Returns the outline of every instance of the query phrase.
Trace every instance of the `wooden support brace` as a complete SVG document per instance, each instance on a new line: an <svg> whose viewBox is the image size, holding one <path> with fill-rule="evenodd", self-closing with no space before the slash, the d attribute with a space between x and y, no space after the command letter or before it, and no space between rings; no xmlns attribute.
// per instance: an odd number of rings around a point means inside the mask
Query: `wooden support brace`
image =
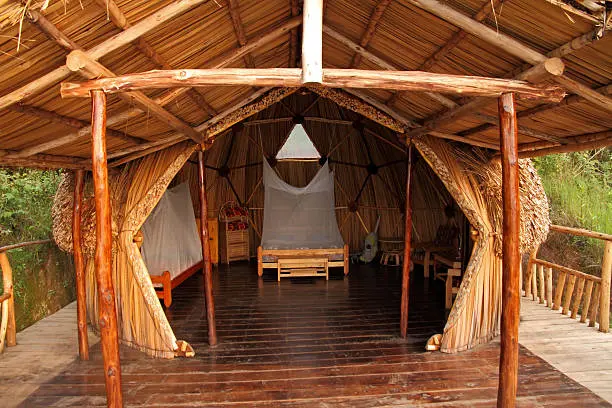
<svg viewBox="0 0 612 408"><path fill-rule="evenodd" d="M323 0L304 0L303 13L302 55L302 83L321 83L323 79L322 48L323 5Z"/></svg>
<svg viewBox="0 0 612 408"><path fill-rule="evenodd" d="M86 283L84 261L82 249L81 226L83 193L84 183L84 170L77 170L75 173L75 182L73 200L72 233L73 250L74 264L76 277L77 315L79 355L81 360L89 360L89 352L87 322L86 299Z"/></svg>

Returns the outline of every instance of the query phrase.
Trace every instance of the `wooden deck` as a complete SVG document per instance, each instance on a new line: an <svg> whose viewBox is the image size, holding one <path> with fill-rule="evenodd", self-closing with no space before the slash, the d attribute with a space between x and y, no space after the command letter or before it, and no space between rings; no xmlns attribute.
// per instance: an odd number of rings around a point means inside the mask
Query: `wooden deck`
<svg viewBox="0 0 612 408"><path fill-rule="evenodd" d="M78 352L76 314L76 302L73 302L52 315L17 333L17 346L7 348L0 358L0 407L11 407L19 404L43 384L63 371L68 365L73 364ZM90 333L89 340L90 347L96 345L100 339Z"/></svg>
<svg viewBox="0 0 612 408"><path fill-rule="evenodd" d="M258 281L255 266L241 264L215 272L215 287L219 344L215 349L208 349L201 277L198 273L176 289L173 305L167 312L178 338L188 340L196 350L197 356L191 359L155 360L131 349L121 348L125 405L155 407L167 406L246 407L367 407L428 405L450 407L492 407L496 402L499 344L494 342L460 354L424 353L424 343L431 334L441 332L443 326L444 304L443 288L436 285L429 286L420 278L412 282L408 342L398 338L400 283L400 268L373 269L352 267L350 277L342 279L342 271L332 271L328 282L320 278L295 278L277 282L274 273ZM610 405L526 349L521 347L519 401L520 407L606 407ZM99 406L105 404L100 348L96 344L91 351L92 361L68 363L59 375L49 377L22 405L29 407L66 406ZM2 406L12 406L11 393L2 392ZM49 359L56 355L55 346L49 346ZM76 357L76 337L70 344ZM5 368L3 374L7 379L11 369Z"/></svg>
<svg viewBox="0 0 612 408"><path fill-rule="evenodd" d="M545 360L554 367L608 401L612 404L612 334L601 333L595 328L563 315L558 311L554 311L534 301L523 298L521 308L520 343L532 352Z"/></svg>

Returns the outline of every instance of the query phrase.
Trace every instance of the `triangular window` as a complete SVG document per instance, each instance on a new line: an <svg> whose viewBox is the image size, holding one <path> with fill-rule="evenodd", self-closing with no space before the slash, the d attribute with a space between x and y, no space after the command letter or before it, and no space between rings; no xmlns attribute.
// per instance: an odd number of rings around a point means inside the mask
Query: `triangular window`
<svg viewBox="0 0 612 408"><path fill-rule="evenodd" d="M284 144L276 155L276 160L291 159L319 159L320 155L318 151L302 125L298 123L293 128Z"/></svg>

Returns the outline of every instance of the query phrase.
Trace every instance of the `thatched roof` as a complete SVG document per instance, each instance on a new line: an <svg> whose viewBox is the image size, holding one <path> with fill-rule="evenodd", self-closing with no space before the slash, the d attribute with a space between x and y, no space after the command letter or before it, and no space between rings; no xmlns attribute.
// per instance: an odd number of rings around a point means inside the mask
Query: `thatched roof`
<svg viewBox="0 0 612 408"><path fill-rule="evenodd" d="M114 36L174 2L85 0L69 2L49 1L47 9L36 11L47 2L31 2L32 9L15 18L20 2L1 2L0 63L3 81L0 85L0 165L55 167L86 167L90 152L88 132L75 133L90 121L89 100L61 99L58 86L63 80L82 81L64 66L68 52L75 49L89 50L107 43ZM449 0L442 4L472 18L469 26L491 28L531 49L530 55L562 58L566 68L562 76L554 80L568 90L568 96L558 105L544 105L523 100L519 104L521 150L529 151L538 148L570 148L577 142L589 142L584 147L611 144L612 117L611 113L612 37L604 34L603 19L607 15L588 2L531 0ZM414 70L495 77L512 77L530 67L534 62L469 31L458 22L436 16L425 4L434 0L363 1L331 0L325 2L323 47L325 67ZM222 66L267 68L298 66L300 51L300 29L292 18L299 19L301 5L298 0L271 0L211 1L192 1L193 7L149 31L138 40L102 55L98 61L117 75L161 68L206 68L227 60L232 52L281 27L294 27ZM433 135L494 148L498 143L495 101L449 121L433 122L441 113L469 101L455 96L367 89L359 92L358 99L365 100L401 123L406 134L426 124ZM172 143L177 137L177 131L151 114L136 111L132 102L114 96L109 97L109 133L108 150L112 160L126 160L152 143ZM173 97L159 89L145 94L161 103L179 120L198 130L209 128L207 122L235 106L256 91L248 87L205 87ZM25 86L54 71L55 75L49 84L33 92L18 93ZM64 143L49 143L64 137Z"/></svg>

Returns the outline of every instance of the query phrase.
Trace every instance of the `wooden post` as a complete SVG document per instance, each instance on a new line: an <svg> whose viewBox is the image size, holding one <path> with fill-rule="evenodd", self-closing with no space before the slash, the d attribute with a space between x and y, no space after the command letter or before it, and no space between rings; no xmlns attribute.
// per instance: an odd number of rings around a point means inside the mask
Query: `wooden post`
<svg viewBox="0 0 612 408"><path fill-rule="evenodd" d="M302 48L302 83L322 83L323 79L322 54L323 12L323 0L304 0L303 11L303 25Z"/></svg>
<svg viewBox="0 0 612 408"><path fill-rule="evenodd" d="M546 271L546 304L548 308L552 308L553 290L552 286L553 284L553 269L551 268L547 268Z"/></svg>
<svg viewBox="0 0 612 408"><path fill-rule="evenodd" d="M410 273L411 251L412 216L411 197L412 162L413 161L412 148L412 141L409 142L406 190L405 219L404 255L402 275L401 311L400 328L401 338L407 338L409 303L409 285Z"/></svg>
<svg viewBox="0 0 612 408"><path fill-rule="evenodd" d="M89 360L89 353L87 323L86 308L86 287L81 235L81 208L83 195L84 175L84 170L75 170L75 183L73 201L72 236L73 242L74 261L76 276L77 316L79 355L81 360Z"/></svg>
<svg viewBox="0 0 612 408"><path fill-rule="evenodd" d="M6 346L16 346L16 323L15 318L14 295L14 289L12 273L12 269L6 252L0 252L0 270L2 271L3 287L4 294L10 293L11 295L6 304L7 306L8 320L6 332Z"/></svg>
<svg viewBox="0 0 612 408"><path fill-rule="evenodd" d="M503 94L499 99L500 137L502 172L503 224L503 259L501 335L500 368L497 407L502 408L515 408L518 383L518 345L519 311L520 301L518 283L518 275L520 271L520 254L519 243L520 221L519 179L518 166L518 130L514 98L513 94Z"/></svg>
<svg viewBox="0 0 612 408"><path fill-rule="evenodd" d="M204 152L200 150L198 153L198 180L200 204L200 236L201 240L204 266L203 270L204 274L205 300L207 313L208 333L209 345L214 347L217 343L214 297L212 286L212 272L210 256L209 234L207 225L208 213L206 191L206 178L204 158Z"/></svg>
<svg viewBox="0 0 612 408"><path fill-rule="evenodd" d="M123 403L121 387L121 374L117 325L117 317L114 291L111 272L112 266L112 241L110 195L108 183L108 173L106 151L106 94L102 91L92 91L92 166L96 214L96 237L95 268L97 284L99 321L106 386L107 403L108 407L122 407Z"/></svg>
<svg viewBox="0 0 612 408"><path fill-rule="evenodd" d="M600 301L600 325L599 329L601 332L608 333L610 322L610 296L612 273L612 241L606 241L602 263L601 281L600 292L601 290Z"/></svg>

